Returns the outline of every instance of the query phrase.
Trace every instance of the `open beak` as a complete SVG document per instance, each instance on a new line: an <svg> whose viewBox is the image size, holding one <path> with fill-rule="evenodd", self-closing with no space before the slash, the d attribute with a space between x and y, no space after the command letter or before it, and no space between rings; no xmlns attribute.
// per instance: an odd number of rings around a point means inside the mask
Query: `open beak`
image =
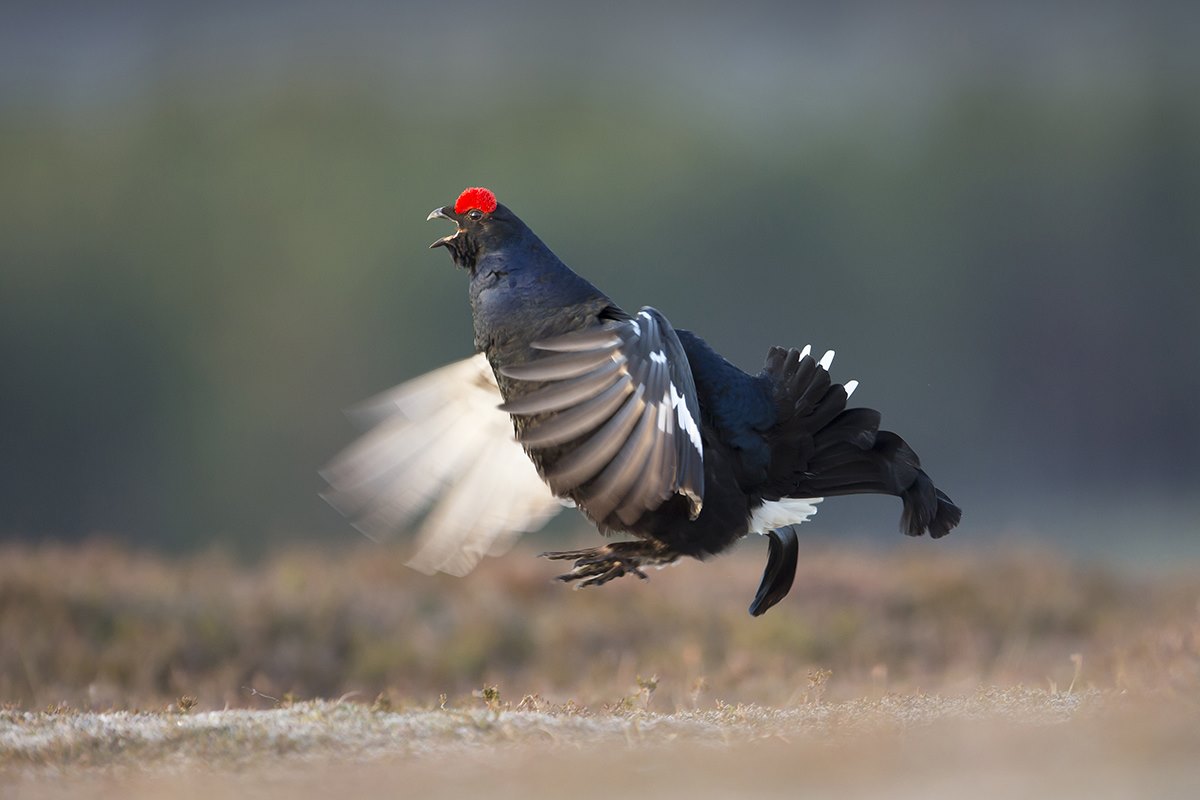
<svg viewBox="0 0 1200 800"><path fill-rule="evenodd" d="M446 219L456 224L456 230L451 234L441 238L433 242L430 246L431 249L443 246L448 246L452 240L456 238L463 230L451 213L449 207L435 208L427 217L427 221L439 218Z"/></svg>

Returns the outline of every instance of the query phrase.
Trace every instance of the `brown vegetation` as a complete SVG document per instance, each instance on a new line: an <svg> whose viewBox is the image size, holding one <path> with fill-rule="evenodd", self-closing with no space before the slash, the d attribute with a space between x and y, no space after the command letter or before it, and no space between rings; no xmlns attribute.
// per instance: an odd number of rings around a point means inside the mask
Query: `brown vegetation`
<svg viewBox="0 0 1200 800"><path fill-rule="evenodd" d="M762 569L758 550L702 564L690 562L652 573L648 582L626 579L599 589L576 592L551 580L557 568L524 548L488 562L468 578L427 577L405 568L401 552L368 544L335 555L315 550L285 552L250 568L215 554L176 560L97 542L82 547L9 545L0 550L0 698L11 707L138 708L273 708L298 699L343 697L403 709L479 704L487 686L489 704L513 707L525 702L665 711L745 702L779 707L917 691L970 694L980 686L1024 684L1054 690L1093 688L1192 695L1200 680L1200 584L1194 571L1139 573L1079 565L1042 553L960 553L909 542L893 552L812 547L804 555L792 595L761 619L744 611Z"/></svg>

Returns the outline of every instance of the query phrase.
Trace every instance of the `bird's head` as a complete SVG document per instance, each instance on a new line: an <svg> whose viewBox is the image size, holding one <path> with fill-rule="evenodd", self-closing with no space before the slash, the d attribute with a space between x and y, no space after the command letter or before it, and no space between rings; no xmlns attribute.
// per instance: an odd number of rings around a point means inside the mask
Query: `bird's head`
<svg viewBox="0 0 1200 800"><path fill-rule="evenodd" d="M498 250L526 230L524 224L504 206L499 204L493 192L483 187L471 187L461 193L454 204L435 209L428 215L427 219L443 218L455 223L456 231L433 242L430 248L447 247L457 266L473 271L478 259L488 252Z"/></svg>

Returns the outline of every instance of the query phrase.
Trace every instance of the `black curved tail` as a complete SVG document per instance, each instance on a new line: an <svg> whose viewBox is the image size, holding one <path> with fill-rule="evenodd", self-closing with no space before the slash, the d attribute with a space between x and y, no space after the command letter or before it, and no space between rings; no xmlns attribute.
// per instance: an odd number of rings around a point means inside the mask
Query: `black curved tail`
<svg viewBox="0 0 1200 800"><path fill-rule="evenodd" d="M752 616L760 616L786 596L792 587L798 562L799 543L794 524L767 532L769 547L768 561L758 591L748 610Z"/></svg>
<svg viewBox="0 0 1200 800"><path fill-rule="evenodd" d="M928 532L934 539L947 535L961 520L961 511L921 468L918 456L898 434L879 430L880 412L867 408L846 409L848 396L844 385L833 383L826 369L799 351L772 347L763 375L771 379L779 420L767 435L772 441L772 461L764 495L768 500L783 497L822 497L869 493L889 494L902 498L901 531L915 537Z"/></svg>
<svg viewBox="0 0 1200 800"><path fill-rule="evenodd" d="M816 451L809 465L808 475L796 488L803 494L810 492L815 496L834 496L865 493L880 493L900 497L904 505L899 527L908 536L920 536L927 532L934 538L945 536L960 522L962 512L945 493L935 487L929 476L920 467L919 458L903 439L894 433L861 426L871 416L878 425L878 413L870 409L852 409L844 412L814 437ZM847 434L852 432L854 441L847 441Z"/></svg>

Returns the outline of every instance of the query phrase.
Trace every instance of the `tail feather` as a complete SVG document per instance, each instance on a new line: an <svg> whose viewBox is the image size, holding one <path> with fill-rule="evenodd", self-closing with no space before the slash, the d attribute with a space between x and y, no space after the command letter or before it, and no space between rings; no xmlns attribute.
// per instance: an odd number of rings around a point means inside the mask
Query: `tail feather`
<svg viewBox="0 0 1200 800"><path fill-rule="evenodd" d="M798 562L799 540L794 525L788 525L767 532L769 547L768 561L756 595L748 610L752 616L760 616L786 596L793 585Z"/></svg>
<svg viewBox="0 0 1200 800"><path fill-rule="evenodd" d="M832 382L826 369L804 352L772 347L763 374L771 380L779 420L768 435L775 442L764 496L771 500L783 497L819 497L869 493L889 494L901 498L903 505L900 526L905 535L918 536L927 532L936 539L948 534L961 520L961 511L921 468L919 457L898 434L879 430L880 412L867 408L846 409L847 395L844 386Z"/></svg>
<svg viewBox="0 0 1200 800"><path fill-rule="evenodd" d="M834 443L825 443L823 430L816 434L817 451L810 463L805 477L800 480L795 490L801 495L834 496L867 493L880 493L900 497L904 504L899 528L908 536L920 536L927 532L934 538L939 538L949 533L961 520L961 511L944 492L936 488L927 473L921 468L919 458L901 437L889 431L880 431L872 436L874 440L868 448L859 446L861 439L854 442L846 441L844 432L834 432Z"/></svg>
<svg viewBox="0 0 1200 800"><path fill-rule="evenodd" d="M961 509L951 501L945 493L935 488L926 474L922 471L920 480L933 489L932 496L919 504L910 500L908 495L903 495L904 505L901 521L901 528L907 535L918 536L927 531L932 538L942 538L961 522Z"/></svg>

